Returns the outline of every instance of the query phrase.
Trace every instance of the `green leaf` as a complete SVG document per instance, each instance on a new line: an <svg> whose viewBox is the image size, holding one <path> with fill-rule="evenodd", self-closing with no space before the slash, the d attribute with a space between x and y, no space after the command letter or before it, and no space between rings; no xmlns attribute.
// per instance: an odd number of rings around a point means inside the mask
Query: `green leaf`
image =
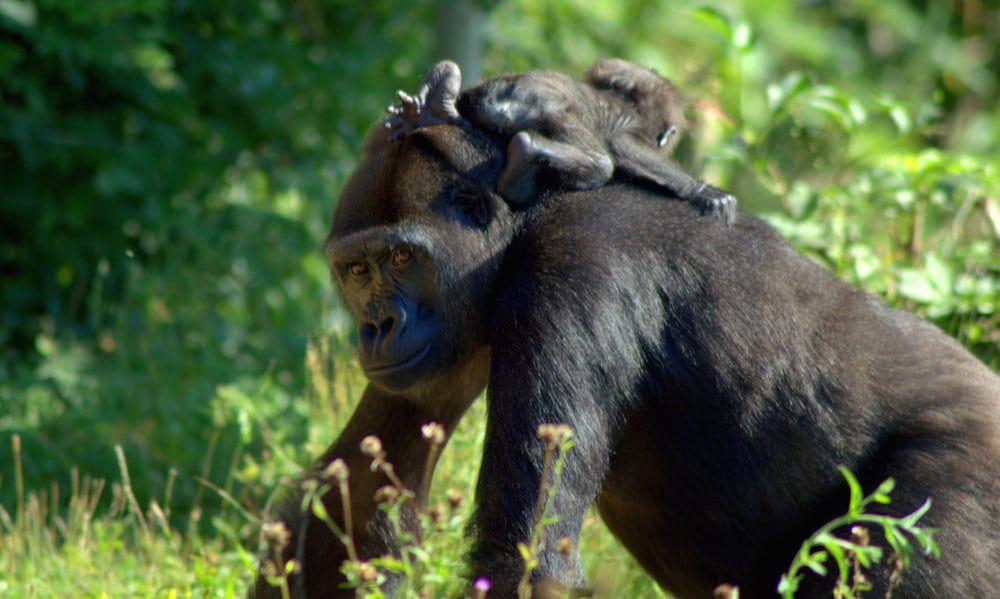
<svg viewBox="0 0 1000 599"><path fill-rule="evenodd" d="M521 542L517 544L517 548L520 555L525 562L529 562L531 558L531 551L526 543Z"/></svg>
<svg viewBox="0 0 1000 599"><path fill-rule="evenodd" d="M781 110L793 99L807 89L811 88L811 82L798 71L793 71L785 76L779 83L774 83L767 86L766 92L769 109L773 112L777 112Z"/></svg>
<svg viewBox="0 0 1000 599"><path fill-rule="evenodd" d="M953 288L954 273L950 265L945 262L935 253L930 252L925 255L925 268L929 280L942 295L950 295Z"/></svg>
<svg viewBox="0 0 1000 599"><path fill-rule="evenodd" d="M870 498L875 502L883 505L887 505L891 503L891 498L887 495L879 493L874 493Z"/></svg>
<svg viewBox="0 0 1000 599"><path fill-rule="evenodd" d="M851 115L855 124L863 124L867 119L867 112L862 104L857 99L849 98L846 101L847 108Z"/></svg>
<svg viewBox="0 0 1000 599"><path fill-rule="evenodd" d="M897 128L902 133L907 133L911 130L912 126L910 117L906 110L900 106L895 106L890 109L888 114L893 121Z"/></svg>
<svg viewBox="0 0 1000 599"><path fill-rule="evenodd" d="M809 102L810 107L826 114L831 117L833 121L846 131L850 131L853 127L853 121L849 112L845 110L842 106L835 102L823 97L813 97Z"/></svg>
<svg viewBox="0 0 1000 599"><path fill-rule="evenodd" d="M798 590L798 587L802 577L798 575L790 577L786 575L782 575L777 588L777 592L785 596L790 597Z"/></svg>
<svg viewBox="0 0 1000 599"><path fill-rule="evenodd" d="M391 573L398 574L405 572L406 568L402 561L393 559L393 560L386 559L384 560L378 560L377 566ZM377 562L372 559L373 564Z"/></svg>
<svg viewBox="0 0 1000 599"><path fill-rule="evenodd" d="M691 16L719 32L728 40L733 40L733 30L728 16L714 8L706 6L702 6L691 11Z"/></svg>
<svg viewBox="0 0 1000 599"><path fill-rule="evenodd" d="M821 576L825 576L827 572L826 568L823 564L826 560L828 556L828 553L824 551L817 551L809 556L809 559L804 565L817 574Z"/></svg>
<svg viewBox="0 0 1000 599"><path fill-rule="evenodd" d="M860 564L865 568L869 568L872 564L881 560L882 554L881 548L874 546L870 546L866 547L860 547L856 549L855 554Z"/></svg>
<svg viewBox="0 0 1000 599"><path fill-rule="evenodd" d="M879 485L876 491L876 493L887 495L891 494L895 487L895 482L893 478L888 478Z"/></svg>
<svg viewBox="0 0 1000 599"><path fill-rule="evenodd" d="M905 541L901 542L901 540L893 525L889 522L885 522L883 525L883 532L886 539L895 554L902 554Z"/></svg>
<svg viewBox="0 0 1000 599"><path fill-rule="evenodd" d="M739 22L736 27L731 38L734 46L742 51L745 51L752 47L754 40L753 30L746 22Z"/></svg>
<svg viewBox="0 0 1000 599"><path fill-rule="evenodd" d="M847 564L846 561L846 556L843 548L837 544L830 544L826 546L829 552L832 556L837 564L838 568L842 573L846 571Z"/></svg>
<svg viewBox="0 0 1000 599"><path fill-rule="evenodd" d="M902 526L907 527L913 527L919 520L930 509L932 501L929 497L924 503L913 512L902 519Z"/></svg>
<svg viewBox="0 0 1000 599"><path fill-rule="evenodd" d="M29 0L0 0L0 16L6 17L25 28L29 28L34 27L37 21L37 11L33 2Z"/></svg>
<svg viewBox="0 0 1000 599"><path fill-rule="evenodd" d="M320 520L324 522L329 522L330 518L328 513L322 501L315 500L311 502L311 508L314 515Z"/></svg>
<svg viewBox="0 0 1000 599"><path fill-rule="evenodd" d="M845 466L839 466L838 468L848 484L850 492L850 500L848 509L848 513L852 518L856 518L861 513L863 497L863 492L860 484L852 473Z"/></svg>
<svg viewBox="0 0 1000 599"><path fill-rule="evenodd" d="M907 268L898 270L897 279L897 287L900 294L909 299L926 304L935 304L943 301L944 297L931 281L926 273L912 269Z"/></svg>
<svg viewBox="0 0 1000 599"><path fill-rule="evenodd" d="M890 118L900 133L908 133L912 127L912 121L908 112L904 106L892 97L887 95L881 95L876 100L879 106Z"/></svg>

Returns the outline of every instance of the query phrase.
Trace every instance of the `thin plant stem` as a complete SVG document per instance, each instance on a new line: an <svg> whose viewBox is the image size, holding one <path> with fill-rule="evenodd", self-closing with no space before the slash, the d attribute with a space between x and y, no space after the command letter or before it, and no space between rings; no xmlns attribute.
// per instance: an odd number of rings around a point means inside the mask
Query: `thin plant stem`
<svg viewBox="0 0 1000 599"><path fill-rule="evenodd" d="M561 454L560 447L555 444L548 444L545 453L537 497L533 517L533 522L528 547L528 551L532 560L537 559L538 550L544 538L544 527L542 523L546 518L550 505L551 493L553 485L549 483L549 474L552 467L553 457ZM534 568L527 562L522 577L518 585L518 599L530 599L531 595L530 577Z"/></svg>
<svg viewBox="0 0 1000 599"><path fill-rule="evenodd" d="M131 482L123 449L120 445L115 445L114 449L117 457L122 477L123 486L123 490L130 509L137 520L147 539L150 538L151 533L132 489Z"/></svg>
<svg viewBox="0 0 1000 599"><path fill-rule="evenodd" d="M218 496L223 499L225 504L232 506L243 517L249 522L257 524L261 522L259 518L251 513L239 503L239 501L224 489L213 483L199 476L195 476L194 480L200 484L205 486L215 491Z"/></svg>
<svg viewBox="0 0 1000 599"><path fill-rule="evenodd" d="M21 453L21 440L20 435L14 434L11 441L14 458L15 473L16 505L16 521L23 524L24 510L24 484Z"/></svg>
<svg viewBox="0 0 1000 599"><path fill-rule="evenodd" d="M351 561L359 561L353 538L353 526L350 499L350 494L347 477L338 479L339 491L342 505L344 521L344 537L343 542L346 548Z"/></svg>
<svg viewBox="0 0 1000 599"><path fill-rule="evenodd" d="M172 499L173 490L176 480L178 472L176 468L172 467L169 471L165 487L164 500L163 508L165 515L169 518L171 511L170 506Z"/></svg>
<svg viewBox="0 0 1000 599"><path fill-rule="evenodd" d="M209 441L201 467L200 474L202 478L208 480L216 446L223 430L220 426L216 426ZM195 490L195 496L192 504L194 509L200 509L200 505L204 490L202 486L198 486Z"/></svg>
<svg viewBox="0 0 1000 599"><path fill-rule="evenodd" d="M432 480L435 462L440 449L440 445L436 443L431 443L429 453L426 461L423 475L420 487L420 509L425 512L428 502L431 482Z"/></svg>
<svg viewBox="0 0 1000 599"><path fill-rule="evenodd" d="M549 483L548 481L552 458L555 448L550 446L545 453L538 494L536 498L536 503L533 514L532 529L533 532L532 537L534 540L534 532L537 528L542 516L547 499L547 494Z"/></svg>
<svg viewBox="0 0 1000 599"><path fill-rule="evenodd" d="M390 462L383 461L380 468L393 485L403 494L412 494L412 493L395 473L394 468Z"/></svg>

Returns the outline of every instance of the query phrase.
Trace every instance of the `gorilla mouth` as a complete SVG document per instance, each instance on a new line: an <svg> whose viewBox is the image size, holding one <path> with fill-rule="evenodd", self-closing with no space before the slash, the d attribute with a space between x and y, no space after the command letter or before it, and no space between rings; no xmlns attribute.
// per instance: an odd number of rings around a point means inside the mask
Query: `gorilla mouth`
<svg viewBox="0 0 1000 599"><path fill-rule="evenodd" d="M365 371L370 375L384 375L413 366L421 362L427 355L431 348L431 344L427 343L422 348L412 355L400 361L390 364L369 366Z"/></svg>

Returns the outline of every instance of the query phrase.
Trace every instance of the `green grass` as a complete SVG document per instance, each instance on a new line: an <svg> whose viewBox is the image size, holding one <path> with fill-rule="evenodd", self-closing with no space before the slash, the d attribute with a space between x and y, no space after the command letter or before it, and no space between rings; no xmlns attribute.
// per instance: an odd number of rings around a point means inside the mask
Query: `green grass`
<svg viewBox="0 0 1000 599"><path fill-rule="evenodd" d="M267 517L269 501L277 487L290 484L303 465L333 440L359 397L365 382L354 361L351 346L333 334L310 345L306 354L307 387L284 408L308 416L298 421L307 423L302 446L266 408L270 382L263 378L256 387L260 398L230 385L218 389L212 409L231 418L217 422L220 431L231 425L242 426L250 438L265 439L262 451L249 441L243 451L234 451L230 471L212 475L213 482L205 482L194 506L178 514L171 496L175 478L167 471L162 495L138 503L128 478L128 457L123 450L117 474L105 481L72 471L68 488L22 489L25 464L32 461L17 448L21 437L9 436L14 463L4 466L0 486L14 486L15 503L0 508L0 597L241 597L255 574L259 527ZM443 581L435 587L453 595L461 590L459 575L467 545L462 530L471 513L485 426L485 402L481 399L473 405L440 457L431 492L431 505L448 515L443 526L429 534L424 547L434 555L435 568ZM580 544L586 571L600 597L666 597L606 530L595 512L586 517ZM447 508L449 490L464 497L456 511Z"/></svg>
<svg viewBox="0 0 1000 599"><path fill-rule="evenodd" d="M233 452L232 467L217 484L199 476L203 491L186 513L175 513L173 492L179 477L175 469L167 473L163 494L140 503L133 490L127 457L120 445L112 447L119 471L109 481L71 470L68 489L53 483L45 489L24 489L26 459L18 434L10 437L13 462L0 483L14 487L14 504L0 506L0 597L242 597L255 576L260 526L269 519L274 496L293 482L300 470L297 456L315 456L336 435L363 389L364 380L355 363L352 349L339 335L331 335L311 344L306 353L307 388L288 407L308 416L304 453L281 428L282 420L269 420L267 410L252 412L252 406L266 405L268 380L256 385L263 397L243 393L233 387L220 387L213 407L245 428L249 436L267 439L267 463L254 455L251 442ZM485 402L481 399L472 406L441 455L428 504L443 516L434 525L425 520L425 538L419 549L429 555L420 574L412 579L423 589L431 588L435 597L454 597L463 594L464 523L469 519L484 438ZM863 509L870 503L888 503L891 481L865 499L852 475L845 471L853 492L847 514L807 539L786 577L795 582L807 568L820 572L829 555L836 557L843 577L858 565L853 555L867 552L867 561L880 560L882 551L833 537L831 533L847 523L899 527L895 539L908 547L907 534L933 547L926 532L915 525L919 514L900 519L867 515ZM669 596L658 588L603 526L593 510L584 520L579 549L595 597L665 598ZM274 475L279 482L264 489Z"/></svg>

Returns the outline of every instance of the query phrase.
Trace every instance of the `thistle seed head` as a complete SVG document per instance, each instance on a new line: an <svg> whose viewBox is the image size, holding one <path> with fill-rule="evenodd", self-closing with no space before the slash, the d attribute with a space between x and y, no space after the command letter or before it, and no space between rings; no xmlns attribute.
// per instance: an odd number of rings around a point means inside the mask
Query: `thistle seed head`
<svg viewBox="0 0 1000 599"><path fill-rule="evenodd" d="M360 447L362 453L367 456L373 459L377 459L383 457L384 455L382 444L380 440L377 436L369 435L362 440Z"/></svg>
<svg viewBox="0 0 1000 599"><path fill-rule="evenodd" d="M323 474L324 478L331 480L335 480L339 482L343 482L347 480L349 476L349 469L345 462L341 458L337 458L324 469Z"/></svg>
<svg viewBox="0 0 1000 599"><path fill-rule="evenodd" d="M568 537L564 537L557 540L555 546L556 550L563 555L567 556L571 554L573 550L573 543Z"/></svg>
<svg viewBox="0 0 1000 599"><path fill-rule="evenodd" d="M395 487L391 485L386 485L377 490L374 496L376 503L381 504L390 504L395 502L400 496L400 491Z"/></svg>
<svg viewBox="0 0 1000 599"><path fill-rule="evenodd" d="M262 535L268 546L279 552L287 546L290 540L290 533L284 522L275 521L264 523L262 527Z"/></svg>
<svg viewBox="0 0 1000 599"><path fill-rule="evenodd" d="M433 445L442 445L445 440L445 430L443 426L436 422L428 422L421 427L421 431L423 438Z"/></svg>
<svg viewBox="0 0 1000 599"><path fill-rule="evenodd" d="M377 577L377 569L368 562L361 562L359 565L359 573L362 580L367 583L372 583L376 581Z"/></svg>
<svg viewBox="0 0 1000 599"><path fill-rule="evenodd" d="M540 424L537 430L537 437L544 442L547 448L552 449L561 445L570 439L573 433L572 429L569 425L556 423L554 424Z"/></svg>
<svg viewBox="0 0 1000 599"><path fill-rule="evenodd" d="M850 530L850 541L856 545L864 547L869 545L870 537L868 529L863 526L853 526Z"/></svg>
<svg viewBox="0 0 1000 599"><path fill-rule="evenodd" d="M473 587L474 595L476 599L484 598L491 587L491 583L490 580L484 577L480 577L475 580Z"/></svg>
<svg viewBox="0 0 1000 599"><path fill-rule="evenodd" d="M449 488L447 491L447 499L449 506L453 511L459 509L463 502L463 497L460 491L454 488Z"/></svg>

